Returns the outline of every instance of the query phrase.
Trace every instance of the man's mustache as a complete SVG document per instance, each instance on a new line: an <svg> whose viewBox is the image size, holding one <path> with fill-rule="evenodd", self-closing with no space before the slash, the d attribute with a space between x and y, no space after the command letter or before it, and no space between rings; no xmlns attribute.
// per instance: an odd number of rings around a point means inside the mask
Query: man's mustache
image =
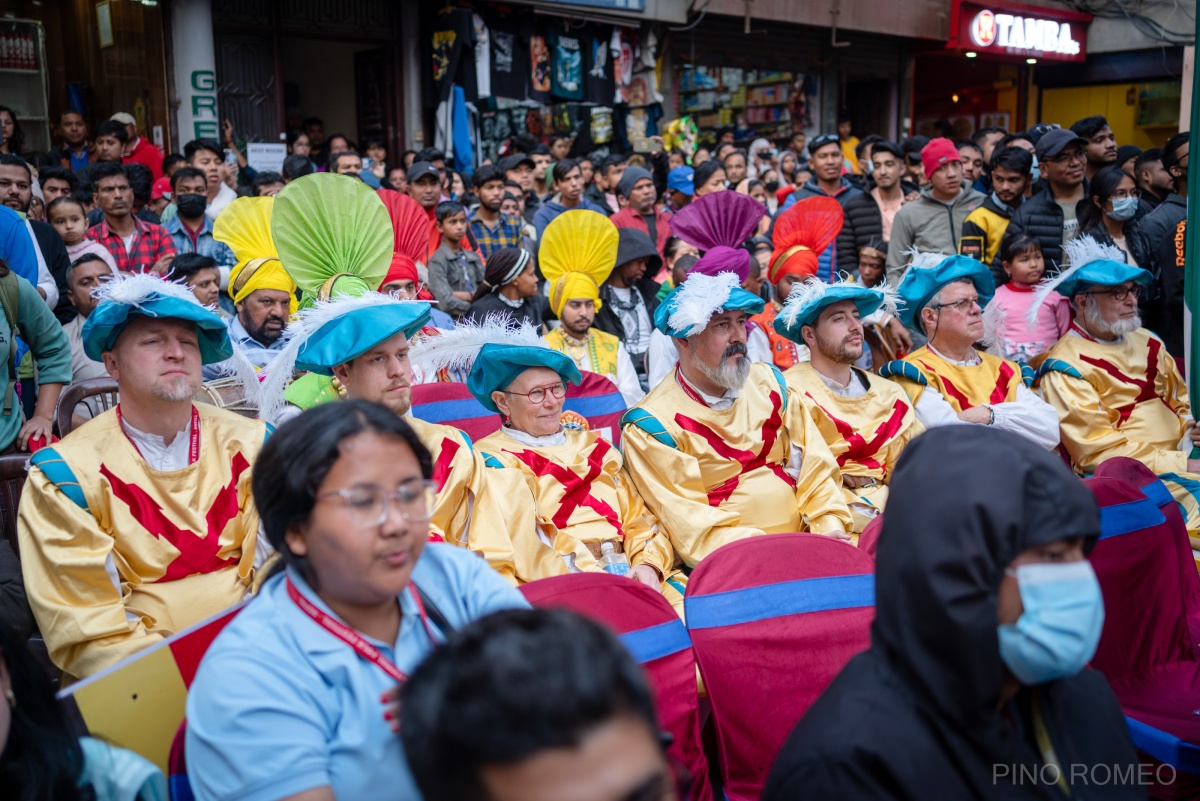
<svg viewBox="0 0 1200 801"><path fill-rule="evenodd" d="M724 361L735 355L747 356L748 352L746 345L741 343L733 343L727 346L722 356L722 361Z"/></svg>

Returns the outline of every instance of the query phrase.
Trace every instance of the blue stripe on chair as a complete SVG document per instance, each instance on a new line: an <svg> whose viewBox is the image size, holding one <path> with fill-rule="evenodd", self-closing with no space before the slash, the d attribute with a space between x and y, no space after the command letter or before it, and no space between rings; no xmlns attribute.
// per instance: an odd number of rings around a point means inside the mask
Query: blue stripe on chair
<svg viewBox="0 0 1200 801"><path fill-rule="evenodd" d="M1182 740L1166 732L1154 728L1127 715L1126 720L1134 746L1138 750L1149 755L1160 762L1170 765L1179 772L1195 775L1200 774L1200 746Z"/></svg>
<svg viewBox="0 0 1200 801"><path fill-rule="evenodd" d="M688 595L685 600L685 612L688 630L693 630L741 624L789 615L873 606L875 598L875 578L873 574L816 578L785 582L706 595Z"/></svg>
<svg viewBox="0 0 1200 801"><path fill-rule="evenodd" d="M609 394L566 398L563 407L565 411L572 411L588 419L609 414L618 414L625 411L626 405L623 397L618 391Z"/></svg>
<svg viewBox="0 0 1200 801"><path fill-rule="evenodd" d="M1174 498L1164 483L1160 480L1147 485L1140 489L1156 506L1161 507L1174 502Z"/></svg>
<svg viewBox="0 0 1200 801"><path fill-rule="evenodd" d="M494 414L482 406L475 398L463 399L428 402L414 405L412 411L415 417L431 423L445 423L453 421L488 416Z"/></svg>
<svg viewBox="0 0 1200 801"><path fill-rule="evenodd" d="M1155 501L1144 499L1100 508L1101 539L1117 536L1163 524L1165 520Z"/></svg>
<svg viewBox="0 0 1200 801"><path fill-rule="evenodd" d="M677 619L662 624L621 634L619 638L638 664L644 664L685 650L693 646L683 622Z"/></svg>

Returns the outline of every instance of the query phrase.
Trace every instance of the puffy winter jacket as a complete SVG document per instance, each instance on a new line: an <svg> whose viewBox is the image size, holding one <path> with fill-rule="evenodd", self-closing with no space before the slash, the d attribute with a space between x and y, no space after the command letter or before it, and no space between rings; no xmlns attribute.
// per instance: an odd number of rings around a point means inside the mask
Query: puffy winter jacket
<svg viewBox="0 0 1200 801"><path fill-rule="evenodd" d="M857 259L859 250L882 240L883 223L881 209L873 195L865 192L853 196L842 205L845 218L843 227L837 238L837 270L853 273L857 268Z"/></svg>
<svg viewBox="0 0 1200 801"><path fill-rule="evenodd" d="M1047 271L1055 269L1063 263L1062 247L1064 216L1062 209L1054 199L1052 192L1048 186L1045 191L1037 192L1023 203L1013 215L1006 233L1012 235L1027 234L1037 239L1041 245ZM1003 270L997 253L991 265L994 274L998 271L1002 274ZM1087 198L1088 184L1085 180L1083 197Z"/></svg>

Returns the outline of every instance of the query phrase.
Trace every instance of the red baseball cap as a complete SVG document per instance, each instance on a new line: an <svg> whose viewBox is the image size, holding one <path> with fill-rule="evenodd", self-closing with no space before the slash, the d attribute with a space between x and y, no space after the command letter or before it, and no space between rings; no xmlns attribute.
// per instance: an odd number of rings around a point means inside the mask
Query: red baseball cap
<svg viewBox="0 0 1200 801"><path fill-rule="evenodd" d="M932 140L920 150L926 179L930 178L935 171L945 164L951 162L961 162L961 157L955 144L947 138L939 137Z"/></svg>
<svg viewBox="0 0 1200 801"><path fill-rule="evenodd" d="M172 186L169 178L165 176L156 180L152 187L151 200L156 200L164 198L171 199L172 193Z"/></svg>

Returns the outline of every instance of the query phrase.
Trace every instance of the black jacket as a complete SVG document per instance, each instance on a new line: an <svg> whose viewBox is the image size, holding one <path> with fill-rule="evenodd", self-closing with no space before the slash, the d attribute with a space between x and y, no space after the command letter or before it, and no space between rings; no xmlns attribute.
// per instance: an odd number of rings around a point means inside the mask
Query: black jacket
<svg viewBox="0 0 1200 801"><path fill-rule="evenodd" d="M1141 219L1140 227L1147 240L1152 251L1158 253L1164 242L1171 240L1179 223L1187 218L1187 200L1178 194L1172 193L1151 212Z"/></svg>
<svg viewBox="0 0 1200 801"><path fill-rule="evenodd" d="M626 332L610 295L612 288L606 283L600 291L603 302L601 307L596 313L593 324L595 328L617 336L629 348L627 335L632 336L634 332ZM645 303L650 321L653 326L654 312L658 305L657 294L661 285L652 279L652 273L650 269L634 287L642 297ZM635 366L639 366L638 361L635 357Z"/></svg>
<svg viewBox="0 0 1200 801"><path fill-rule="evenodd" d="M1044 191L1035 191L1032 197L1026 199L1012 216L1006 235L1028 234L1037 239L1041 245L1047 273L1056 270L1063 262L1062 246L1063 232L1065 221L1062 209L1055 201L1048 186ZM993 274L1003 274L998 252L991 266ZM1084 180L1083 197L1087 198L1088 182Z"/></svg>
<svg viewBox="0 0 1200 801"><path fill-rule="evenodd" d="M1175 227L1169 236L1160 243L1156 252L1160 275L1161 295L1157 309L1147 316L1145 326L1159 335L1172 356L1184 357L1184 286L1185 276L1187 220L1185 216Z"/></svg>
<svg viewBox="0 0 1200 801"><path fill-rule="evenodd" d="M38 245L50 273L54 279L59 292L59 299L54 311L58 320L63 323L70 322L77 314L67 297L66 273L70 266L70 261L65 245L56 230L49 223L30 221Z"/></svg>
<svg viewBox="0 0 1200 801"><path fill-rule="evenodd" d="M610 217L618 211L610 207L607 201L605 194L594 184L590 184L585 191L584 195L587 199L601 208Z"/></svg>
<svg viewBox="0 0 1200 801"><path fill-rule="evenodd" d="M842 229L837 238L837 270L853 273L857 270L858 253L861 248L882 242L883 226L882 213L878 203L868 191L853 196L843 204L844 222Z"/></svg>
<svg viewBox="0 0 1200 801"><path fill-rule="evenodd" d="M500 299L497 293L488 293L472 303L464 316L464 321L472 321L482 324L490 314L503 314L509 316L514 324L528 323L541 330L543 324L555 318L550 312L548 299L543 295L539 294L522 299L521 307L513 308Z"/></svg>
<svg viewBox="0 0 1200 801"><path fill-rule="evenodd" d="M6 538L0 535L0 624L7 625L16 635L18 640L23 642L33 633L35 626L23 584L21 565L18 558Z"/></svg>
<svg viewBox="0 0 1200 801"><path fill-rule="evenodd" d="M1024 688L998 713L1004 675L997 628L997 598L1007 565L1024 549L1072 537L1083 537L1089 548L1099 534L1099 514L1092 495L1056 455L1011 433L982 426L933 428L911 443L898 462L876 555L876 612L869 649L853 658L797 725L782 748L768 778L762 801L793 801L797 799L884 800L1065 799L1058 787L1028 780L1044 767L1030 724L1032 703L1040 705L1053 749L1067 776L1071 765L1107 765L1136 775L1138 761L1122 711L1104 677L1087 669L1072 677ZM1072 782L1072 801L1145 798L1145 788L1125 783L1090 783Z"/></svg>

